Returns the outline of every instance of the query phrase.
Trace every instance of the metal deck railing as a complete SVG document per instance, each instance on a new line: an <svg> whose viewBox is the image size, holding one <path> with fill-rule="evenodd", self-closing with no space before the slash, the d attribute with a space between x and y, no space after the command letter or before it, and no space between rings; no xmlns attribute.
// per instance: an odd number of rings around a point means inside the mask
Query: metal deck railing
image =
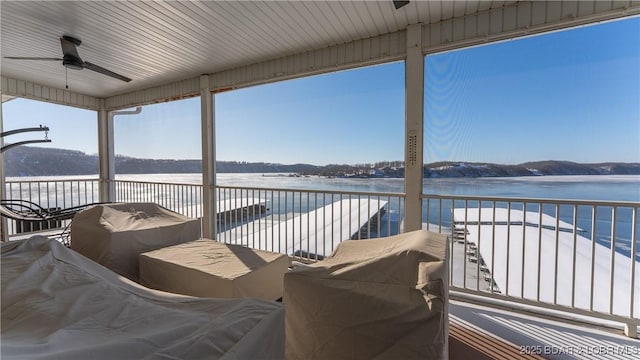
<svg viewBox="0 0 640 360"><path fill-rule="evenodd" d="M197 218L201 216L202 192L202 185L181 183L168 183L120 180L115 180L115 202L153 202L173 211L189 217Z"/></svg>
<svg viewBox="0 0 640 360"><path fill-rule="evenodd" d="M576 315L594 317L626 324L631 327L640 325L640 249L638 245L638 214L640 203L522 198L499 198L464 196L423 195L423 209L425 228L450 235L450 290L476 296L480 298L501 300L566 312Z"/></svg>
<svg viewBox="0 0 640 360"><path fill-rule="evenodd" d="M450 239L450 288L453 292L482 299L503 301L622 323L632 327L640 325L640 250L638 242L640 203L546 199L432 195L422 195L423 213L423 228L448 235ZM394 235L402 231L405 198L403 193L382 193L218 186L214 190L217 198L218 240L256 248L286 253L295 258L306 261L317 261L330 254L341 241ZM202 185L115 180L115 201L126 202L154 202L189 217L201 217ZM46 181L7 181L7 197L31 201L46 208L75 206L98 201L98 179ZM14 236L18 231L16 224L9 220L9 233Z"/></svg>
<svg viewBox="0 0 640 360"><path fill-rule="evenodd" d="M217 186L218 214L231 214L227 216L219 216L219 240L230 243L236 243L260 249L282 252L298 258L310 260L319 259L330 254L341 241L349 239L366 239L397 234L400 230L404 205L404 195L399 193L379 193L263 188ZM241 206L243 199L259 199L264 202L264 206L248 208L243 211L231 211Z"/></svg>
<svg viewBox="0 0 640 360"><path fill-rule="evenodd" d="M40 207L54 211L94 203L99 201L99 184L98 179L92 178L84 179L48 180L6 181L6 200L24 200L39 205ZM46 231L65 228L69 224L70 220L51 222L44 221L39 223L33 222L24 222L17 220L8 220L8 235L25 234L42 231Z"/></svg>

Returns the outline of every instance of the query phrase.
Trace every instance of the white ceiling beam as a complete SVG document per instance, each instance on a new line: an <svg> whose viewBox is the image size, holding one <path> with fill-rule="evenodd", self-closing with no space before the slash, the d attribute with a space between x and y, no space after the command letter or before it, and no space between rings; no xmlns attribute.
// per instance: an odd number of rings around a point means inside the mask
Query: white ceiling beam
<svg viewBox="0 0 640 360"><path fill-rule="evenodd" d="M406 52L406 30L393 33L347 43L262 62L216 73L210 76L212 90L216 92L284 80L364 66L404 59Z"/></svg>
<svg viewBox="0 0 640 360"><path fill-rule="evenodd" d="M109 111L156 103L172 101L197 96L200 94L200 81L198 76L194 78L188 79L167 84L150 88L114 96L105 99L105 107Z"/></svg>
<svg viewBox="0 0 640 360"><path fill-rule="evenodd" d="M100 107L100 99L95 97L57 88L42 85L22 80L8 78L3 76L0 78L2 97L10 96L26 98L69 106L99 111Z"/></svg>
<svg viewBox="0 0 640 360"><path fill-rule="evenodd" d="M595 6L591 2L585 1L568 7L567 3L553 2L520 2L504 7L494 8L458 18L450 19L426 25L423 29L423 53L429 54L452 50L549 32L627 17L640 15L640 1L617 3L609 2Z"/></svg>

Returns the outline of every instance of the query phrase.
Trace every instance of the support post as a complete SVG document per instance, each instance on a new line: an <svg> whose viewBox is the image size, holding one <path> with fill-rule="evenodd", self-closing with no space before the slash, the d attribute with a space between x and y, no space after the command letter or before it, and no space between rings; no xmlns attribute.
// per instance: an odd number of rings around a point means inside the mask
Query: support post
<svg viewBox="0 0 640 360"><path fill-rule="evenodd" d="M407 27L407 46L405 66L405 160L404 183L406 197L404 207L404 225L403 232L421 229L422 225L422 199L421 201L423 178L423 138L424 120L423 116L424 98L424 58L422 52L422 24L414 24Z"/></svg>
<svg viewBox="0 0 640 360"><path fill-rule="evenodd" d="M115 165L114 142L114 132L113 117L106 111L104 104L104 100L101 100L101 106L98 112L98 127L99 181L99 202L106 202L115 201L115 185L113 181L115 180Z"/></svg>
<svg viewBox="0 0 640 360"><path fill-rule="evenodd" d="M215 239L217 233L216 224L216 174L215 163L216 159L215 152L215 130L214 107L214 97L210 88L208 75L200 75L200 82L201 114L202 158L202 181L203 185L202 196L202 238Z"/></svg>
<svg viewBox="0 0 640 360"><path fill-rule="evenodd" d="M0 151L0 199L6 199L6 182L4 168L4 156ZM4 242L9 240L8 235L8 220L4 217L0 217L0 242ZM4 132L3 127L2 106L2 102L0 99L0 133ZM2 137L0 137L0 148L4 146L4 141ZM0 92L0 97L2 95Z"/></svg>
<svg viewBox="0 0 640 360"><path fill-rule="evenodd" d="M99 180L100 202L111 202L116 201L115 186L115 161L114 138L114 119L116 115L133 115L141 113L142 109L139 105L135 110L112 111L107 112L104 106L104 100L101 100L101 109L98 113L99 152Z"/></svg>

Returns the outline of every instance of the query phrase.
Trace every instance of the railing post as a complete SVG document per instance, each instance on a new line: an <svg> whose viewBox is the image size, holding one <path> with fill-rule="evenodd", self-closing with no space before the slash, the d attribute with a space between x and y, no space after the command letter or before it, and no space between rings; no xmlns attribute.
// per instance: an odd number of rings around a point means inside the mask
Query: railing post
<svg viewBox="0 0 640 360"><path fill-rule="evenodd" d="M424 58L422 52L422 24L414 24L407 27L407 46L405 68L405 86L406 90L405 99L405 160L404 183L406 196L405 200L404 223L404 232L422 229L422 201L421 197L423 180L423 135L424 121L423 117L424 97Z"/></svg>
<svg viewBox="0 0 640 360"><path fill-rule="evenodd" d="M636 265L637 241L638 243L636 227L638 219L638 208L636 207L632 209L631 224L631 249L630 256L631 260L630 279L630 308L629 317L633 318L637 295L635 292L635 284L636 280L635 275L636 269L635 265ZM639 337L638 336L637 326L630 322L625 325L624 332L626 336L633 338Z"/></svg>
<svg viewBox="0 0 640 360"><path fill-rule="evenodd" d="M215 185L216 181L215 156L215 130L214 107L214 97L210 89L209 79L209 75L200 75L201 116L202 156L202 180L203 184L202 193L202 238L216 239L216 202Z"/></svg>

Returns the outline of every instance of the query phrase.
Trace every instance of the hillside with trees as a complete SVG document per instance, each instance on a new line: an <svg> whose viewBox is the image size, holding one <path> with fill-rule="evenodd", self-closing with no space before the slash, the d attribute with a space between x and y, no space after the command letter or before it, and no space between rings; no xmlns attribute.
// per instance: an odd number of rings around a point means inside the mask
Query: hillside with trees
<svg viewBox="0 0 640 360"><path fill-rule="evenodd" d="M424 165L424 178L450 177L502 177L556 175L640 175L640 163L605 163L583 164L565 161L540 161L513 165L485 163L453 162L438 162ZM88 175L99 174L98 155L89 155L79 151L71 150L21 146L11 149L4 154L5 162L5 173L7 177L34 176ZM363 178L380 177L403 177L404 169L401 161L349 165L345 164L333 164L322 166L306 164L290 164L232 161L219 161L215 164L218 173L288 173L302 175ZM116 155L115 162L116 173L121 174L196 173L200 173L202 168L201 160L142 159Z"/></svg>

